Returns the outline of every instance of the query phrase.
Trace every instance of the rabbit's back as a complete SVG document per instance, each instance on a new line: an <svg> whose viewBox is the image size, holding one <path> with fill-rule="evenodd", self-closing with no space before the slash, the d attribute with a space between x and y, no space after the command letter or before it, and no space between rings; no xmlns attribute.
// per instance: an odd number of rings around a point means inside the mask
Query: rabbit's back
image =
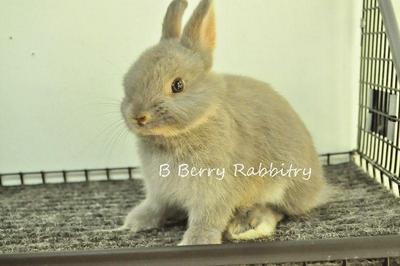
<svg viewBox="0 0 400 266"><path fill-rule="evenodd" d="M313 160L316 156L311 137L303 122L287 101L266 83L242 76L225 75L227 90L226 108L238 126L242 138L249 136L248 140L254 140L262 153L268 152L271 158L290 158L296 160L301 158Z"/></svg>
<svg viewBox="0 0 400 266"><path fill-rule="evenodd" d="M279 167L282 163L291 164L295 167L304 169L308 168L312 170L311 179L293 179L289 182L282 181L282 186L287 186L281 203L288 213L302 213L318 204L320 194L325 184L323 173L311 136L301 119L288 102L272 88L269 84L246 77L230 75L224 75L227 88L227 99L224 107L230 114L236 126L237 135L236 149L244 162L252 166L257 166L261 162L267 165L273 163Z"/></svg>

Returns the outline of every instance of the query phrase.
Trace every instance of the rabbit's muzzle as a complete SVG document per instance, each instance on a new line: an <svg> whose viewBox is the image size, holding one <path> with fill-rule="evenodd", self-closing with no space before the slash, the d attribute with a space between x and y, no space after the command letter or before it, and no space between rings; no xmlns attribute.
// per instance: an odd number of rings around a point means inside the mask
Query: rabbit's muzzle
<svg viewBox="0 0 400 266"><path fill-rule="evenodd" d="M138 116L133 119L136 120L137 125L140 127L142 127L146 125L146 124L149 120L149 115L143 114L142 114Z"/></svg>

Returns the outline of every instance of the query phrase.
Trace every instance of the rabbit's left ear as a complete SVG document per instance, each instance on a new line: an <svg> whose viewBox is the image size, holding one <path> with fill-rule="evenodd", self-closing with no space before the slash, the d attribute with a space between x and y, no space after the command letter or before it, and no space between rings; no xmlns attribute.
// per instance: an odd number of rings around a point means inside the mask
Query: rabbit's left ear
<svg viewBox="0 0 400 266"><path fill-rule="evenodd" d="M214 9L213 0L202 0L195 10L192 16L184 28L181 40L182 45L188 48L201 53L205 61L207 69L211 68L212 64L213 52L215 47L216 37L215 14Z"/></svg>
<svg viewBox="0 0 400 266"><path fill-rule="evenodd" d="M161 40L165 39L178 38L180 37L181 31L181 26L183 14L188 5L186 0L173 0L170 4L167 10L167 12L164 19L162 31L162 35Z"/></svg>

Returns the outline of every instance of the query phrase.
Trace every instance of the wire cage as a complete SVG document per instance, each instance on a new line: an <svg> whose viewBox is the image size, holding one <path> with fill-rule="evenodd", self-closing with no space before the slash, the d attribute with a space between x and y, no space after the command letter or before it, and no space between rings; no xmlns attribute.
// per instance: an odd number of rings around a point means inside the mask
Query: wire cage
<svg viewBox="0 0 400 266"><path fill-rule="evenodd" d="M333 239L276 241L228 244L215 246L202 246L147 248L127 248L96 250L62 251L17 253L12 252L0 254L0 265L130 265L134 264L147 265L235 265L241 264L276 265L319 265L323 264L336 265L400 265L400 234L382 235L378 234L374 236ZM363 171L367 174L358 174L354 179L362 179L367 175L382 184L395 196L400 197L400 37L393 9L390 0L363 0L359 93L358 134L356 150L339 153L332 153L321 155L321 159L328 168L334 162L346 162ZM8 173L0 173L0 189L9 187L10 181L22 188L32 184L44 186L54 183L68 184L78 182L133 180L137 175L138 167L47 171ZM6 217L1 217L0 234L5 230ZM372 183L368 183L371 188L367 193L377 189ZM399 206L398 199L392 203ZM353 183L349 187L358 185Z"/></svg>
<svg viewBox="0 0 400 266"><path fill-rule="evenodd" d="M384 184L399 197L400 171L399 140L400 118L399 105L400 101L399 68L399 41L398 30L393 28L395 24L394 18L387 9L386 1L365 1L363 8L361 49L360 80L359 107L358 138L357 152L360 156L360 163L373 177L377 178L380 183Z"/></svg>

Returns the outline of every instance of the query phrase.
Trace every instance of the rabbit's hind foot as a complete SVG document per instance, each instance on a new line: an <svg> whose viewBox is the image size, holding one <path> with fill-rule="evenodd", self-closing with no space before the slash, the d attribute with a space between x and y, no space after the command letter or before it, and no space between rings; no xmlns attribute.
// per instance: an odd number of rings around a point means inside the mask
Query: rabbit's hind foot
<svg viewBox="0 0 400 266"><path fill-rule="evenodd" d="M225 233L225 238L232 240L247 240L263 238L271 236L274 232L277 224L284 216L270 207L259 204L257 204L247 208L242 208L238 210L233 218L228 225L227 229Z"/></svg>

